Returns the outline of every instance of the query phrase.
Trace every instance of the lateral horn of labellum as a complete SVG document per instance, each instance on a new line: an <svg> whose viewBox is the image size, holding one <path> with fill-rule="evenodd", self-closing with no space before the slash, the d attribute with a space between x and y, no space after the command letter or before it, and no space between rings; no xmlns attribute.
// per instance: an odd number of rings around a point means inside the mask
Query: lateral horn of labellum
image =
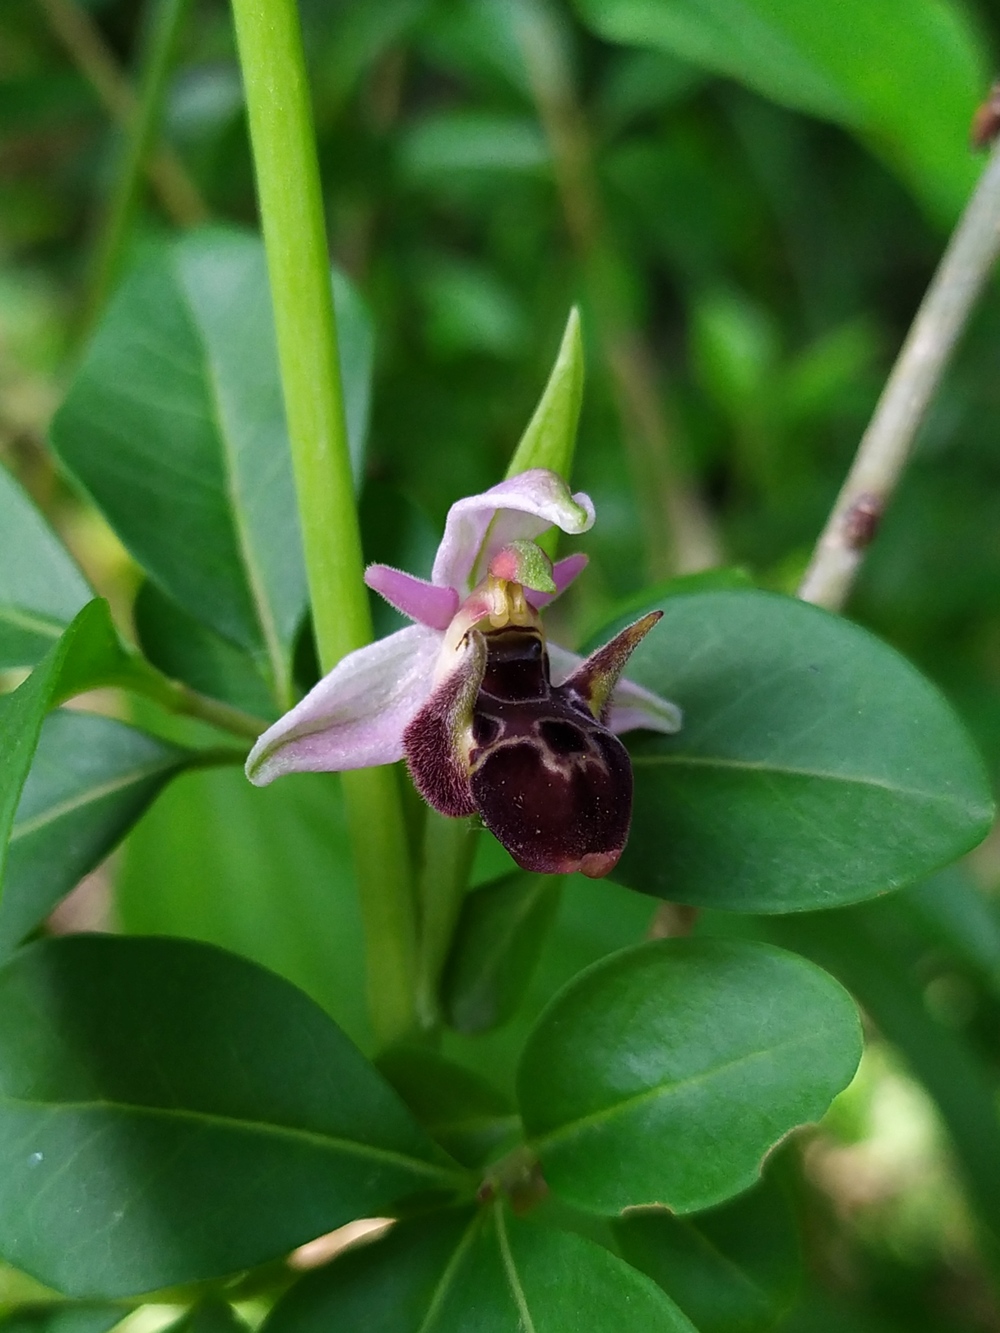
<svg viewBox="0 0 1000 1333"><path fill-rule="evenodd" d="M605 724L613 689L632 651L661 616L655 611L624 631L585 661L563 685L552 686L542 634L534 627L516 627L486 634L487 662L474 712L469 785L474 804L487 826L523 869L543 873L581 872L594 878L606 875L618 861L627 840L631 820L632 770L627 750Z"/></svg>
<svg viewBox="0 0 1000 1333"><path fill-rule="evenodd" d="M647 614L623 630L613 639L596 651L564 682L561 688L575 693L587 706L595 718L602 723L607 724L614 689L632 654L646 635L662 617L664 612L657 610Z"/></svg>
<svg viewBox="0 0 1000 1333"><path fill-rule="evenodd" d="M426 703L403 731L403 745L411 777L420 795L439 812L452 817L460 817L475 814L476 806L469 785L469 752L472 736L473 711L487 664L486 636L472 628L463 641L457 663L435 689Z"/></svg>

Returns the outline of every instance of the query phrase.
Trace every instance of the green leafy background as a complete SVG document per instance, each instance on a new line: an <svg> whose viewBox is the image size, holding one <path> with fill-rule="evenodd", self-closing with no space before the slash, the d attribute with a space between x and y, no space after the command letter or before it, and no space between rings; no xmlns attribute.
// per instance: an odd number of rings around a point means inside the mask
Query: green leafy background
<svg viewBox="0 0 1000 1333"><path fill-rule="evenodd" d="M442 984L443 1029L434 1043L376 1052L365 1011L361 928L338 780L321 774L253 790L237 767L248 740L316 678L245 117L227 7L201 0L185 12L159 131L203 202L207 226L179 226L155 179L142 189L108 304L91 310L93 251L119 161L119 137L52 5L10 0L0 18L0 1156L0 1333L107 1333L142 1294L165 1288L178 1333L377 1329L662 1329L674 1333L987 1333L999 1320L1000 867L989 831L1000 759L997 300L992 288L974 317L843 620L795 601L797 581L913 311L979 170L967 136L1000 42L994 9L946 0L599 0L300 2L324 180L349 432L367 557L427 574L448 504L501 478L546 379L570 305L580 304L587 376L573 480L596 500L588 573L546 617L555 641L582 649L654 606L666 614L634 659L633 677L680 703L687 722L677 737L634 736L635 827L613 881L525 877L483 832ZM75 12L130 78L139 78L148 25L168 4L89 0ZM286 1251L355 1216L401 1215L389 1235L297 1280ZM668 491L710 520L721 571L676 578L699 560L654 502ZM623 347L642 372L665 435L644 433L614 367ZM217 726L175 716L191 689L211 700ZM47 939L84 921L123 937ZM584 172L566 187L569 132ZM401 623L377 605L379 635ZM869 1041L859 1070L859 1007Z"/></svg>

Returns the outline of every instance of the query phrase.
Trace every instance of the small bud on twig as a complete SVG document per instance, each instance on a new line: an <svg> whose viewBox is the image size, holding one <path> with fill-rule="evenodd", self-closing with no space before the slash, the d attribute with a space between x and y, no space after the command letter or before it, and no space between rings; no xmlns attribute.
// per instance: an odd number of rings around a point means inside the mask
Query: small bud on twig
<svg viewBox="0 0 1000 1333"><path fill-rule="evenodd" d="M1000 82L995 82L987 98L977 109L973 117L970 132L971 146L976 149L985 149L1000 135Z"/></svg>
<svg viewBox="0 0 1000 1333"><path fill-rule="evenodd" d="M856 499L845 514L843 520L843 533L846 544L852 549L859 550L865 548L872 542L877 533L884 509L884 500L871 492L865 492Z"/></svg>

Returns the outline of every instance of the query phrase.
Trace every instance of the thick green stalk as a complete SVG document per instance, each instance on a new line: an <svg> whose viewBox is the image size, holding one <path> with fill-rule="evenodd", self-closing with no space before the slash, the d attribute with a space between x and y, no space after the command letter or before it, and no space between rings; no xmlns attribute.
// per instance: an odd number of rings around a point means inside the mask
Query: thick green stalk
<svg viewBox="0 0 1000 1333"><path fill-rule="evenodd" d="M285 408L291 445L317 646L323 671L328 671L346 654L369 642L372 635L346 435L321 190L299 20L294 0L232 0L272 293ZM414 911L402 813L394 771L373 769L343 774L366 932L369 1001L376 1037L384 1043L403 1034L413 1023Z"/></svg>
<svg viewBox="0 0 1000 1333"><path fill-rule="evenodd" d="M138 105L129 125L120 165L97 244L85 318L87 327L98 317L112 289L121 264L148 159L153 148L165 91L179 35L188 6L188 0L158 0L149 17L149 28L140 80Z"/></svg>

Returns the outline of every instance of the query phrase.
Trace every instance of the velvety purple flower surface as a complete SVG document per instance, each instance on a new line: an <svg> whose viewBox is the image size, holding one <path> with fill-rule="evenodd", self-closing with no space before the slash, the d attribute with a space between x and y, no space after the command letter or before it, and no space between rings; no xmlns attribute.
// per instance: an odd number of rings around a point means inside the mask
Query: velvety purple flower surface
<svg viewBox="0 0 1000 1333"><path fill-rule="evenodd" d="M569 535L583 534L594 524L594 508L587 494L572 494L557 473L534 468L451 506L429 582L383 565L370 565L364 580L415 624L346 656L307 696L260 737L246 762L248 777L259 786L292 771L338 771L406 760L416 786L429 803L447 816L478 814L523 868L552 874L573 870L600 876L612 869L626 843L631 812L631 762L616 734L640 727L672 733L682 722L677 706L620 677L631 652L660 617L649 614L585 660L546 641L539 612L583 570L587 557L573 554L553 564L534 540L554 525Z"/></svg>

